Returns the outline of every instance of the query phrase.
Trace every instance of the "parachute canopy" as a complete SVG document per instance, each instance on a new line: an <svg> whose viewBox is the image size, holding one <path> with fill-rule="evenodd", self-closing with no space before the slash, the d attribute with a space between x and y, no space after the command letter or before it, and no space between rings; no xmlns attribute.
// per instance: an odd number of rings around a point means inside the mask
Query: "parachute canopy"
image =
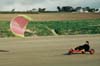
<svg viewBox="0 0 100 66"><path fill-rule="evenodd" d="M18 15L18 16L12 19L10 23L10 29L15 36L24 37L24 33L26 30L27 25L31 19L27 16L25 15Z"/></svg>

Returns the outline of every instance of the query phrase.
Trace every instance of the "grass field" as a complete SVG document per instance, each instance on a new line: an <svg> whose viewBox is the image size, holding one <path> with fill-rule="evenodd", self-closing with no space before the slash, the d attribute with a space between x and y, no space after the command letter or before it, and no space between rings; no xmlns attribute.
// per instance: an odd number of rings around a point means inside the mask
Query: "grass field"
<svg viewBox="0 0 100 66"><path fill-rule="evenodd" d="M28 28L26 28L32 31L35 31L35 35L42 36L46 36L50 35L48 36L52 35L52 36L56 34L57 35L69 35L84 34L99 34L100 32L100 25L99 27L100 21L100 13L68 13L63 12L59 13L46 13L30 14L23 14L26 15L33 19L33 21L32 21L28 24ZM12 18L16 17L18 15L24 15L22 14L0 14L0 37L11 37L15 36L11 33L9 23L10 25L9 21L10 22ZM34 34L29 33L25 33L26 36L33 36ZM92 25L94 26L91 26Z"/></svg>
<svg viewBox="0 0 100 66"><path fill-rule="evenodd" d="M0 66L99 66L100 64L100 35L72 35L68 36L63 36L47 37L41 37L25 38L0 38ZM68 55L64 55L68 50L69 49L77 46L84 43L86 40L90 41L91 47L95 49L95 51L96 51L94 55L86 54L82 54ZM7 52L5 52L1 50L9 51Z"/></svg>
<svg viewBox="0 0 100 66"><path fill-rule="evenodd" d="M86 19L84 20L72 20L58 21L30 21L27 27L27 29L28 29L33 32L34 32L36 33L25 32L25 37L34 36L34 35L41 36L48 36L63 35L71 35L86 34L100 34L100 19ZM8 21L0 21L0 37L14 37L14 36L10 30L10 22Z"/></svg>

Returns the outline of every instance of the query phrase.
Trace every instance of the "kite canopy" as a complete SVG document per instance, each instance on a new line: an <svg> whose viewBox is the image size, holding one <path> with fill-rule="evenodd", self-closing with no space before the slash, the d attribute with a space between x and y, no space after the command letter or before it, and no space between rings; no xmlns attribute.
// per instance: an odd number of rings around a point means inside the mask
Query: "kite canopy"
<svg viewBox="0 0 100 66"><path fill-rule="evenodd" d="M10 25L10 29L14 35L21 37L24 37L24 33L26 30L27 25L28 23L31 19L28 17L24 15L20 15L16 17L11 20Z"/></svg>

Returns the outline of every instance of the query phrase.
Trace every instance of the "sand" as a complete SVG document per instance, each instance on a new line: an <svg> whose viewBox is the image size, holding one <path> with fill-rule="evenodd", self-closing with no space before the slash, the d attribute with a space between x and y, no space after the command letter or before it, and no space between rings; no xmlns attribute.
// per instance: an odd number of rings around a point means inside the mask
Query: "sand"
<svg viewBox="0 0 100 66"><path fill-rule="evenodd" d="M0 50L4 50L2 51L0 51L0 66L99 66L100 64L100 35L72 35L68 36L59 36L51 37L53 36L45 37L39 37L23 38L0 38ZM90 41L91 47L91 48L95 49L95 53L93 55L87 54L89 53L85 54L80 54L68 55L64 55L64 53L69 52L67 51L71 48L73 48L84 43L86 40Z"/></svg>

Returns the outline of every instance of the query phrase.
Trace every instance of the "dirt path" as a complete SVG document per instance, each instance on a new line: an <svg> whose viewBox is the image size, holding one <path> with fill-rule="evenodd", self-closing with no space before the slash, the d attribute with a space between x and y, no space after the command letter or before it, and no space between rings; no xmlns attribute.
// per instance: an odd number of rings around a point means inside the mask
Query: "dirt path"
<svg viewBox="0 0 100 66"><path fill-rule="evenodd" d="M34 21L52 21L65 20L75 20L88 19L95 19L100 18L100 13L41 13L37 14L23 14L26 15L30 16L33 20ZM16 16L20 14L0 14L0 21L9 21Z"/></svg>

